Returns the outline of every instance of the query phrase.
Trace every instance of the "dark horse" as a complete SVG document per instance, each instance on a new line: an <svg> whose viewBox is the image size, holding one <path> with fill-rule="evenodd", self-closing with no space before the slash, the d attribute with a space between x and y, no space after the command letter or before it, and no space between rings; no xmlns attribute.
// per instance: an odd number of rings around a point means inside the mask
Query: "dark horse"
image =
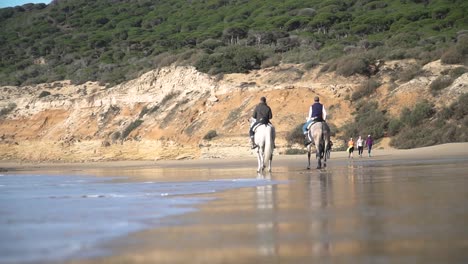
<svg viewBox="0 0 468 264"><path fill-rule="evenodd" d="M316 158L318 163L317 165L317 169L322 168L322 159L324 159L324 167L326 167L326 163L327 159L326 151L329 147L330 141L330 130L328 126L325 122L318 122L313 124L310 128L308 132L308 136L315 145L316 147ZM310 165L311 151L312 144L307 145L308 164L307 169L310 169Z"/></svg>

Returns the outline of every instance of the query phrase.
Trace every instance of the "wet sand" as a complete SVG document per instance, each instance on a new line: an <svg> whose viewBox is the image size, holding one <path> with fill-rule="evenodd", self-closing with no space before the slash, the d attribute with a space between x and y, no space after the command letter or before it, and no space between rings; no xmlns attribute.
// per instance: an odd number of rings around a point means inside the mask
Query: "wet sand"
<svg viewBox="0 0 468 264"><path fill-rule="evenodd" d="M216 199L198 206L199 211L178 216L164 218L157 227L105 243L102 247L110 250L113 255L87 260L73 260L69 263L311 263L466 263L468 259L468 188L468 143L457 143L410 150L373 150L373 157L358 158L355 151L354 159L348 159L345 152L333 152L325 170L306 170L305 156L285 156L275 157L272 174L256 175L256 157L234 160L203 160L143 162L115 162L84 164L34 164L0 163L0 167L14 172L39 171L52 174L66 171L71 173L101 176L129 176L131 180L184 181L223 179L236 179L260 177L280 181L281 184L238 189L200 196Z"/></svg>

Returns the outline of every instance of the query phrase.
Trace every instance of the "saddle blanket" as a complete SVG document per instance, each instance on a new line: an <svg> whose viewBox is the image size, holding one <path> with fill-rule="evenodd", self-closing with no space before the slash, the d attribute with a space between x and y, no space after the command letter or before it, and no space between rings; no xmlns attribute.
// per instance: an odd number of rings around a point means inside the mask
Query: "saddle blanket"
<svg viewBox="0 0 468 264"><path fill-rule="evenodd" d="M310 129L312 126L314 124L320 121L313 121L307 126L307 130L311 130Z"/></svg>

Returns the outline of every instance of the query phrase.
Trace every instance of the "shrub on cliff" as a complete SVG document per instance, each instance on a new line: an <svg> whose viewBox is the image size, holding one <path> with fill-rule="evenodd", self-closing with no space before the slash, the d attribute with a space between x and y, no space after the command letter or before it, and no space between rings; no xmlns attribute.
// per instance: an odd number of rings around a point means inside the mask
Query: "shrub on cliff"
<svg viewBox="0 0 468 264"><path fill-rule="evenodd" d="M351 98L354 101L358 100L366 96L373 94L380 85L380 83L374 79L369 79L363 83L352 93Z"/></svg>
<svg viewBox="0 0 468 264"><path fill-rule="evenodd" d="M444 53L442 54L441 58L441 62L447 64L459 64L463 62L464 60L464 56L461 51L454 46L449 49Z"/></svg>
<svg viewBox="0 0 468 264"><path fill-rule="evenodd" d="M411 109L407 108L403 110L398 121L400 122L399 132L392 138L391 145L400 148L409 148L420 147L452 142L468 142L468 93L460 96L457 100L448 107L443 108L436 113L432 104L425 101L419 102Z"/></svg>
<svg viewBox="0 0 468 264"><path fill-rule="evenodd" d="M354 114L354 122L350 122L344 125L342 130L344 131L344 139L352 137L356 137L360 135L365 135L370 134L376 139L383 137L386 129L388 125L388 119L386 113L378 109L378 103L374 101L364 102L358 104L356 108L356 112Z"/></svg>
<svg viewBox="0 0 468 264"><path fill-rule="evenodd" d="M0 117L4 116L5 115L6 115L14 110L17 106L15 103L9 103L9 104L1 109L0 110Z"/></svg>
<svg viewBox="0 0 468 264"><path fill-rule="evenodd" d="M241 72L244 73L254 69L259 69L264 58L261 52L253 48L234 45L236 46L222 47L212 54L207 54L203 56L196 62L195 66L199 71L212 74Z"/></svg>
<svg viewBox="0 0 468 264"><path fill-rule="evenodd" d="M400 119L406 126L415 127L419 125L425 120L431 117L435 114L434 105L429 102L425 100L422 101L417 103L411 111L407 108L403 109L402 113L400 115Z"/></svg>
<svg viewBox="0 0 468 264"><path fill-rule="evenodd" d="M38 97L41 98L51 95L52 94L48 91L42 91L39 95Z"/></svg>
<svg viewBox="0 0 468 264"><path fill-rule="evenodd" d="M211 130L207 132L203 138L205 140L209 140L213 139L213 138L218 136L217 132L215 131L217 130Z"/></svg>
<svg viewBox="0 0 468 264"><path fill-rule="evenodd" d="M139 119L136 120L132 122L125 128L121 134L121 139L126 139L131 132L138 127L143 123L143 120Z"/></svg>
<svg viewBox="0 0 468 264"><path fill-rule="evenodd" d="M452 79L452 77L445 75L441 75L443 76L440 76L430 83L430 91L433 96L436 96L440 91L449 86L453 83L454 79Z"/></svg>
<svg viewBox="0 0 468 264"><path fill-rule="evenodd" d="M337 73L346 77L356 74L368 74L369 67L369 63L370 64L368 59L362 56L349 56L341 59L337 61L336 66L336 71Z"/></svg>
<svg viewBox="0 0 468 264"><path fill-rule="evenodd" d="M300 145L304 144L304 136L302 130L302 126L305 124L303 123L297 125L287 133L286 138L287 142L289 145L296 144L300 144Z"/></svg>

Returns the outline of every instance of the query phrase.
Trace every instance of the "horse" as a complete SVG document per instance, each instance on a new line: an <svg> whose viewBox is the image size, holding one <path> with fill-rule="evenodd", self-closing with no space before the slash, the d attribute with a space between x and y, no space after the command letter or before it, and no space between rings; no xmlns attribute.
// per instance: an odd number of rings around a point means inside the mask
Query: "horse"
<svg viewBox="0 0 468 264"><path fill-rule="evenodd" d="M308 131L308 137L315 143L316 149L317 169L322 169L322 157L324 160L324 167L326 167L326 163L327 159L326 151L328 150L330 142L330 130L328 126L325 122L317 122L312 125ZM310 165L311 151L312 144L307 145L308 164L307 169L310 169Z"/></svg>
<svg viewBox="0 0 468 264"><path fill-rule="evenodd" d="M268 171L271 172L271 167L273 154L274 144L274 129L271 125L262 124L257 127L255 132L254 141L257 146L257 150L258 166L257 172L263 171L268 164Z"/></svg>

